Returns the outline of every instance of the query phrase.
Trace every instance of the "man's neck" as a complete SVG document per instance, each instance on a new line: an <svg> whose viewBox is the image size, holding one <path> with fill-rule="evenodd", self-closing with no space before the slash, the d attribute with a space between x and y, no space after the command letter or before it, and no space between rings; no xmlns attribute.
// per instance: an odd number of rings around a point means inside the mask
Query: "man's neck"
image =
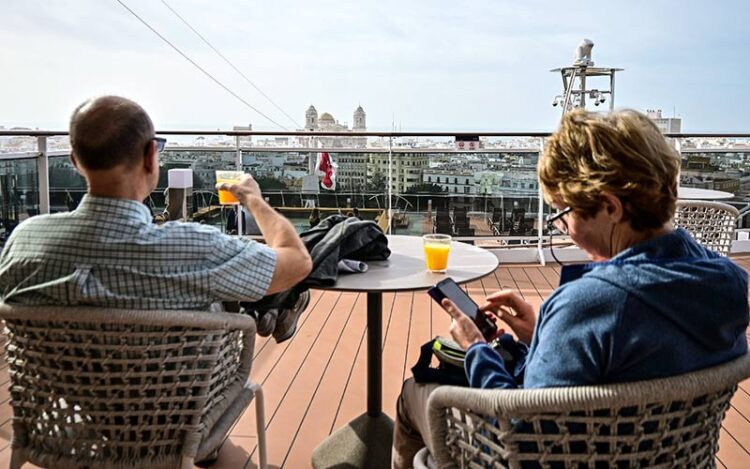
<svg viewBox="0 0 750 469"><path fill-rule="evenodd" d="M93 170L77 165L77 168L87 181L88 193L93 196L108 198L126 199L141 202L149 195L151 187L149 183L149 176L143 171L139 171L139 167L131 168L125 165L120 165L109 169L99 170Z"/></svg>
<svg viewBox="0 0 750 469"><path fill-rule="evenodd" d="M142 202L145 198L131 192L122 191L102 190L97 190L93 188L89 188L88 193L89 195L98 197L120 199L133 200L138 202Z"/></svg>
<svg viewBox="0 0 750 469"><path fill-rule="evenodd" d="M143 190L143 185L136 180L132 180L128 178L124 178L120 175L117 177L107 177L103 175L97 175L97 177L88 177L88 193L93 196L109 198L127 199L139 202L143 201L149 194Z"/></svg>

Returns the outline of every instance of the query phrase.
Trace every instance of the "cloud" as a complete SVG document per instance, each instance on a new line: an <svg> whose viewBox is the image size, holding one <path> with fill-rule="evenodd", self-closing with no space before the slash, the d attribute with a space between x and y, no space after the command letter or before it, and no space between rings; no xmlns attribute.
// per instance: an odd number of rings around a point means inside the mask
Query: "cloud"
<svg viewBox="0 0 750 469"><path fill-rule="evenodd" d="M402 2L391 0L351 2L332 1L165 0L299 122L309 103L347 122L358 102L366 108L370 127L390 128L393 117L407 129L552 129L560 115L548 103L560 91L560 78L548 70L571 62L574 48L584 36L595 40L594 59L597 64L627 68L618 78L617 106L641 107L683 108L686 129L746 128L750 123L746 110L750 92L743 84L750 70L746 57L746 19L750 8L743 2L707 3L695 1L570 2L493 0L462 2L441 0ZM0 125L35 122L55 122L63 128L73 106L94 93L115 92L136 98L153 114L157 125L216 128L251 122L259 129L274 128L194 69L114 0L38 1L6 0L0 40L4 85L0 90ZM204 44L158 0L123 0L127 5L221 81L281 123L292 125Z"/></svg>

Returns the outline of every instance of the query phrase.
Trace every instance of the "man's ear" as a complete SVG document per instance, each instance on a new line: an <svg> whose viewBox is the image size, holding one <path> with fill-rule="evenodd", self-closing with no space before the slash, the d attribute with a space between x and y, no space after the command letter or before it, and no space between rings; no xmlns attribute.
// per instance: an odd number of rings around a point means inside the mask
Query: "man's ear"
<svg viewBox="0 0 750 469"><path fill-rule="evenodd" d="M79 174L83 175L83 174L75 156L74 153L71 152L70 156L69 154L69 159L75 169Z"/></svg>
<svg viewBox="0 0 750 469"><path fill-rule="evenodd" d="M148 149L144 155L144 159L143 164L144 164L144 168L148 173L152 173L156 170L158 170L158 159L157 142L153 141L149 142Z"/></svg>
<svg viewBox="0 0 750 469"><path fill-rule="evenodd" d="M604 200L603 207L605 210L607 215L614 223L618 223L623 220L624 216L624 209L623 204L619 197L607 192L603 192L602 196Z"/></svg>

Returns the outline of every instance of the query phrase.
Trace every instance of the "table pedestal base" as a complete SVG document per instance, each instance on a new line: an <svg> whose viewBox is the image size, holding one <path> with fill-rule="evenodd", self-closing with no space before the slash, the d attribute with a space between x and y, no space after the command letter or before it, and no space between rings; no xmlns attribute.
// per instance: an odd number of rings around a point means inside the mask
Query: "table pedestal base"
<svg viewBox="0 0 750 469"><path fill-rule="evenodd" d="M312 464L315 469L332 468L370 468L375 469L390 468L391 462L391 452L393 429L393 422L387 415L382 413L376 417L371 417L366 412L336 431L314 449L312 456Z"/></svg>

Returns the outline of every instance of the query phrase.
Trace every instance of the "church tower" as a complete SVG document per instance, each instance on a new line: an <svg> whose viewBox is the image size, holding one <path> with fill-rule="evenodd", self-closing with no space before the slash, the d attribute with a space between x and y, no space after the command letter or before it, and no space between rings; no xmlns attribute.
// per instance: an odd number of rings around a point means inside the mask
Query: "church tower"
<svg viewBox="0 0 750 469"><path fill-rule="evenodd" d="M353 129L351 130L358 131L366 131L366 114L360 104L354 112L353 117Z"/></svg>
<svg viewBox="0 0 750 469"><path fill-rule="evenodd" d="M317 111L312 104L307 110L305 114L305 130L318 130L318 115Z"/></svg>

